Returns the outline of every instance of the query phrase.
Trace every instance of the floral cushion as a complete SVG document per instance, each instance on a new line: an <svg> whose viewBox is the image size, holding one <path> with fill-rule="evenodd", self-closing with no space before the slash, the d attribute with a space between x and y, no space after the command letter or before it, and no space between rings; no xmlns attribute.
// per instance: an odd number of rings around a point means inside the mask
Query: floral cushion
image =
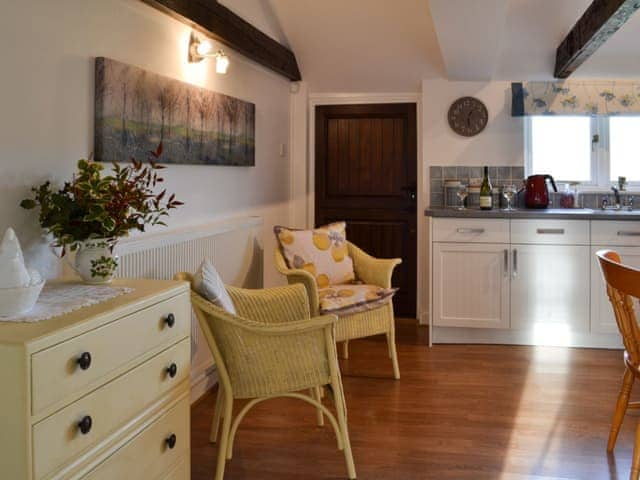
<svg viewBox="0 0 640 480"><path fill-rule="evenodd" d="M345 285L337 285L319 290L320 308L321 313L349 314L374 309L388 302L398 289L393 288L387 289L373 285L361 284L347 284Z"/></svg>
<svg viewBox="0 0 640 480"><path fill-rule="evenodd" d="M345 222L337 222L311 230L297 230L279 226L273 228L289 268L304 269L313 275L319 288L324 288L336 284L345 284L355 280L353 261L349 255L348 250L345 230L346 226Z"/></svg>

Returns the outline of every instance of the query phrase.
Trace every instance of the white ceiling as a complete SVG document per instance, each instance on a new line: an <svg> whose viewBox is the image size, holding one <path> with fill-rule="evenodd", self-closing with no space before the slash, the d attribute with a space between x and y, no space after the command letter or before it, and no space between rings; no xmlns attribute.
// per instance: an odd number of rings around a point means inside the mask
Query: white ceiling
<svg viewBox="0 0 640 480"><path fill-rule="evenodd" d="M471 2L467 0L430 0L430 8L448 78L452 80L491 80L500 56L509 0L487 0Z"/></svg>
<svg viewBox="0 0 640 480"><path fill-rule="evenodd" d="M227 6L294 51L304 79L312 92L418 92L422 78L436 77L467 81L498 80L532 80L553 79L556 48L593 0L222 0ZM637 14L581 67L573 74L572 78L640 77L640 14Z"/></svg>
<svg viewBox="0 0 640 480"><path fill-rule="evenodd" d="M592 78L596 77L611 78L636 79L640 77L640 13L636 13L626 24L588 59L572 76L579 78Z"/></svg>
<svg viewBox="0 0 640 480"><path fill-rule="evenodd" d="M310 92L418 92L422 78L442 76L444 71L427 0L270 0L274 12L297 58L304 80L309 82Z"/></svg>
<svg viewBox="0 0 640 480"><path fill-rule="evenodd" d="M553 79L556 49L573 26L587 8L592 0L509 0L506 24L500 57L493 78L501 80L542 80Z"/></svg>

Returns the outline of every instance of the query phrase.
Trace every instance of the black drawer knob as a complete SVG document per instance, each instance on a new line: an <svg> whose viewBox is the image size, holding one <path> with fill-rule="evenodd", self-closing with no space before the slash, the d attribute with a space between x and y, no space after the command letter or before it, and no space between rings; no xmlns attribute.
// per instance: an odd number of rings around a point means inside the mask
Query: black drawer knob
<svg viewBox="0 0 640 480"><path fill-rule="evenodd" d="M82 370L86 370L91 366L92 358L90 352L83 352L77 359L77 363Z"/></svg>
<svg viewBox="0 0 640 480"><path fill-rule="evenodd" d="M171 363L169 367L166 368L166 371L169 376L169 377L173 378L176 376L177 372L177 366L175 363Z"/></svg>
<svg viewBox="0 0 640 480"><path fill-rule="evenodd" d="M166 438L165 441L166 444L169 449L173 449L176 445L177 441L177 438L175 434L172 434Z"/></svg>
<svg viewBox="0 0 640 480"><path fill-rule="evenodd" d="M166 325L170 328L172 328L175 324L175 317L173 313L169 313L165 318L164 320Z"/></svg>
<svg viewBox="0 0 640 480"><path fill-rule="evenodd" d="M92 425L92 420L91 416L86 415L88 416L84 416L78 424L79 431L83 434L87 434L91 431Z"/></svg>

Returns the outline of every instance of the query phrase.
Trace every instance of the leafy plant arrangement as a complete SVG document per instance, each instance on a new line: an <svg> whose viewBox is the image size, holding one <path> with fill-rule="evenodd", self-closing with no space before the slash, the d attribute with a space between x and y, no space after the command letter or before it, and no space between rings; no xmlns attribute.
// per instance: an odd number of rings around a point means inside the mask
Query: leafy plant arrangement
<svg viewBox="0 0 640 480"><path fill-rule="evenodd" d="M147 225L167 225L162 221L171 211L184 203L175 199L175 194L167 195L166 189L159 193L155 193L156 186L164 181L157 171L166 167L156 163L162 154L162 142L155 151L151 151L148 165L132 159L130 165L124 167L114 162L111 175L103 175L104 165L85 159L78 160L77 171L70 182L66 182L60 190L53 189L49 181L32 189L34 197L25 199L19 204L27 210L40 206L39 222L41 226L54 237L54 246L62 248L62 256L68 248L72 251L77 249L80 242L90 239L115 239L127 235L132 230L144 231Z"/></svg>

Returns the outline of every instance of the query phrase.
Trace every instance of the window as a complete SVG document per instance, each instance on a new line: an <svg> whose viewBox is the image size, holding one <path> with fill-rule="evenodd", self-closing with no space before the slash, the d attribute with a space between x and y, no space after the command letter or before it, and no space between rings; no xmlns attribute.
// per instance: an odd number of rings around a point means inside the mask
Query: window
<svg viewBox="0 0 640 480"><path fill-rule="evenodd" d="M541 173L551 174L558 181L577 181L589 186L607 188L621 176L625 176L628 182L640 186L640 117L623 116L617 117L551 116L530 116L525 120L525 164L527 175Z"/></svg>
<svg viewBox="0 0 640 480"><path fill-rule="evenodd" d="M609 146L610 164L610 180L617 181L618 176L625 176L628 182L640 182L640 117L609 117Z"/></svg>

